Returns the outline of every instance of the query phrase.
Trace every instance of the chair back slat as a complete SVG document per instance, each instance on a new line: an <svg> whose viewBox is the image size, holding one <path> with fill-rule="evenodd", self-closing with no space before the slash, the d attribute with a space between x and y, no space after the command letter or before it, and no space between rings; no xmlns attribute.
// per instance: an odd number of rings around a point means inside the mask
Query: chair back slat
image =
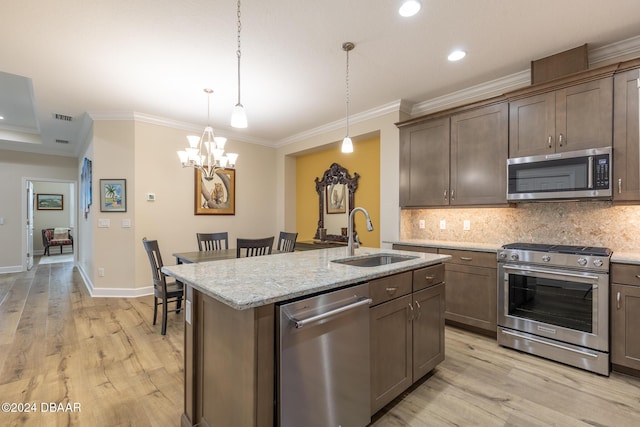
<svg viewBox="0 0 640 427"><path fill-rule="evenodd" d="M157 240L149 240L143 239L143 244L149 259L153 279L154 287L163 294L166 293L166 276L160 271L163 266L163 263Z"/></svg>
<svg viewBox="0 0 640 427"><path fill-rule="evenodd" d="M198 246L200 251L206 250L208 251L213 250L217 250L228 249L228 232L221 232L217 233L197 233Z"/></svg>
<svg viewBox="0 0 640 427"><path fill-rule="evenodd" d="M280 232L277 250L281 252L294 252L298 233Z"/></svg>
<svg viewBox="0 0 640 427"><path fill-rule="evenodd" d="M275 238L276 237L272 236L271 237L255 239L251 239L237 238L237 258L245 257L256 256L268 255L272 253L272 249Z"/></svg>

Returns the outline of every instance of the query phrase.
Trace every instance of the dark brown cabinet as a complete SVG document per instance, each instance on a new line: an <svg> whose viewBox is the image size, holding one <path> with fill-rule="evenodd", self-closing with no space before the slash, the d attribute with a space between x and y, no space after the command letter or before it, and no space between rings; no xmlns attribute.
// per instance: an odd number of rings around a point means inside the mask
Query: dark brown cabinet
<svg viewBox="0 0 640 427"><path fill-rule="evenodd" d="M452 255L452 259L445 263L446 304L445 320L468 326L491 335L496 335L497 325L497 263L495 253L469 251L446 249L439 249L438 254Z"/></svg>
<svg viewBox="0 0 640 427"><path fill-rule="evenodd" d="M370 281L370 293L373 300L370 313L371 357L371 411L372 415L394 399L412 384L434 368L444 359L444 316L445 298L443 278L444 274L443 264Z"/></svg>
<svg viewBox="0 0 640 427"><path fill-rule="evenodd" d="M506 163L508 147L508 107L506 103L497 103L435 119L417 122L400 127L400 206L405 207L432 206L453 206L506 204Z"/></svg>
<svg viewBox="0 0 640 427"><path fill-rule="evenodd" d="M640 85L640 69L635 68L615 75L614 80L614 110L613 157L613 193L614 201L622 202L633 201L640 201Z"/></svg>
<svg viewBox="0 0 640 427"><path fill-rule="evenodd" d="M509 103L509 157L519 157L612 146L613 83L611 76L559 89L514 100Z"/></svg>
<svg viewBox="0 0 640 427"><path fill-rule="evenodd" d="M611 360L614 370L626 371L625 367L633 370L633 374L640 375L640 341L639 337L640 325L640 265L613 264L611 271L612 276L611 299Z"/></svg>

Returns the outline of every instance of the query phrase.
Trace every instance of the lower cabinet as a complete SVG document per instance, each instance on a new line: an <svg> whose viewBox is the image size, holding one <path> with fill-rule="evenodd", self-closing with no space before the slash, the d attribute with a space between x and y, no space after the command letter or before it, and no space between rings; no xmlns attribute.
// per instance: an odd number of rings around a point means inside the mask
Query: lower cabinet
<svg viewBox="0 0 640 427"><path fill-rule="evenodd" d="M444 274L443 264L370 281L370 291L373 302L370 311L371 355L371 411L372 415L389 403L416 381L429 372L444 359L444 319L445 297L443 278Z"/></svg>
<svg viewBox="0 0 640 427"><path fill-rule="evenodd" d="M640 329L640 277L640 267L633 265L613 264L611 272L612 276L611 297L611 360L614 370L626 371L625 367L633 370L632 374L640 375L640 341L638 333Z"/></svg>

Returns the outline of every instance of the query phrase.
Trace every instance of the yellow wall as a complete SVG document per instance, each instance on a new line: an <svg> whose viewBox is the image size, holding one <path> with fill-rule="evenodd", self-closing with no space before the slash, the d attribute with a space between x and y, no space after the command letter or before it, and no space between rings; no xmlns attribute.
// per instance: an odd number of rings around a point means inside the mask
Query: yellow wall
<svg viewBox="0 0 640 427"><path fill-rule="evenodd" d="M363 246L372 247L380 247L380 137L376 137L354 142L354 152L350 154L341 153L339 144L333 145L328 149L296 157L296 230L299 234L298 241L307 241L312 239L317 229L318 213L318 195L315 189L315 178L321 178L325 171L335 162L348 170L351 177L357 172L360 176L355 194L355 206L364 207L369 213L374 226L374 232L367 232L364 217L361 213L356 213L356 229Z"/></svg>

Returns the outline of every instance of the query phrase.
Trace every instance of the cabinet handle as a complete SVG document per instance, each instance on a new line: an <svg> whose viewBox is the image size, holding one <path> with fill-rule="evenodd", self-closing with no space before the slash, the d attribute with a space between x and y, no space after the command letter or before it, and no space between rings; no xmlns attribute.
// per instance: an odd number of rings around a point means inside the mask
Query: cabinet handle
<svg viewBox="0 0 640 427"><path fill-rule="evenodd" d="M455 200L454 191L456 190L452 189L451 192L451 200Z"/></svg>
<svg viewBox="0 0 640 427"><path fill-rule="evenodd" d="M636 275L634 276L638 279L640 279L640 275Z"/></svg>
<svg viewBox="0 0 640 427"><path fill-rule="evenodd" d="M564 139L565 139L563 134L561 133L558 138L559 146L562 147L563 145Z"/></svg>
<svg viewBox="0 0 640 427"><path fill-rule="evenodd" d="M552 148L552 145L553 139L552 135L549 135L548 138L548 148Z"/></svg>
<svg viewBox="0 0 640 427"><path fill-rule="evenodd" d="M617 305L617 309L620 309L621 307L621 293L619 292L618 291L616 297Z"/></svg>
<svg viewBox="0 0 640 427"><path fill-rule="evenodd" d="M398 288L396 287L388 287L384 290L390 295L394 295Z"/></svg>
<svg viewBox="0 0 640 427"><path fill-rule="evenodd" d="M409 321L413 321L414 317L414 309L411 303L408 304L408 305L411 312Z"/></svg>
<svg viewBox="0 0 640 427"><path fill-rule="evenodd" d="M446 188L444 191L444 200L448 200L447 199L448 190Z"/></svg>
<svg viewBox="0 0 640 427"><path fill-rule="evenodd" d="M435 277L436 276L431 276L427 275L426 277L425 275L425 280L429 282L433 281Z"/></svg>
<svg viewBox="0 0 640 427"><path fill-rule="evenodd" d="M621 194L622 192L621 188L622 184L622 180L620 177L618 180L618 193Z"/></svg>
<svg viewBox="0 0 640 427"><path fill-rule="evenodd" d="M415 303L418 309L418 313L415 319L416 320L418 320L420 318L421 314L421 307L418 301L416 299Z"/></svg>
<svg viewBox="0 0 640 427"><path fill-rule="evenodd" d="M460 259L464 261L472 261L472 257L462 257L461 255Z"/></svg>

